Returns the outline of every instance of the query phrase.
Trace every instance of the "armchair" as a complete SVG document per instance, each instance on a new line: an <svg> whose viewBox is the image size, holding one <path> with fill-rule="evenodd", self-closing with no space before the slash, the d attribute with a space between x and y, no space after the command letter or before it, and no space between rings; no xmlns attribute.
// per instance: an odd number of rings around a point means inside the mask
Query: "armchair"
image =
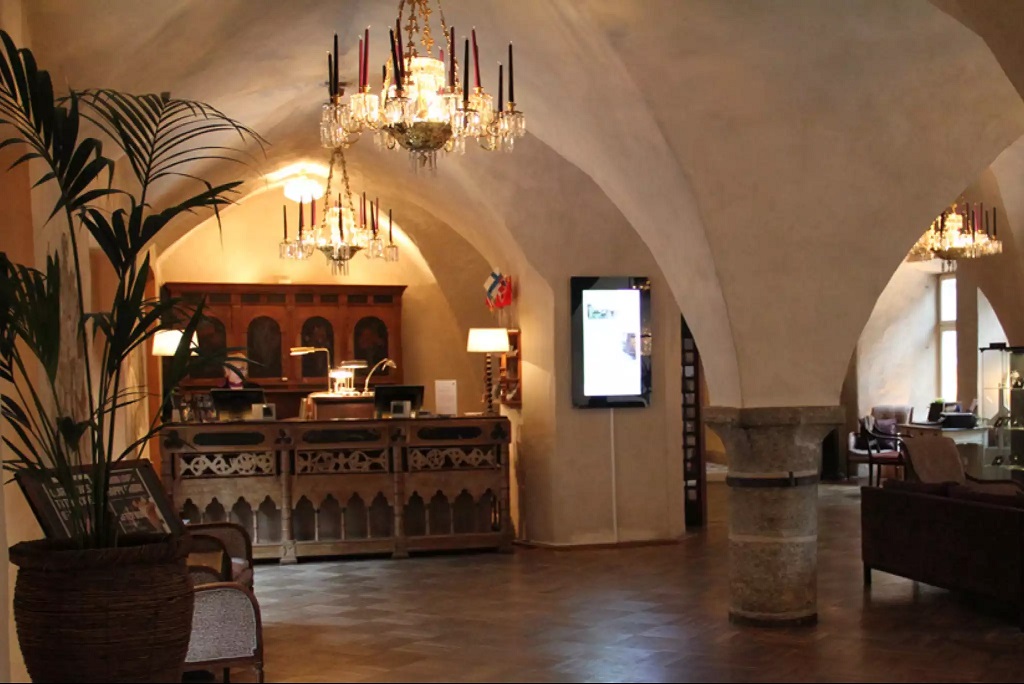
<svg viewBox="0 0 1024 684"><path fill-rule="evenodd" d="M906 462L904 440L898 435L879 432L873 428L873 420L861 419L859 432L849 432L847 454L847 476L850 476L850 463L868 463L868 486L881 485L882 468L887 466L905 470ZM913 409L909 409L903 416L894 417L898 421L904 416L909 421ZM891 407L875 407L879 408L893 408Z"/></svg>
<svg viewBox="0 0 1024 684"><path fill-rule="evenodd" d="M221 573L221 580L237 582L252 590L254 582L252 544L250 536L244 527L236 523L220 522L218 523L199 523L187 525L187 530L193 538L193 551L190 555L190 564L201 565L212 567Z"/></svg>
<svg viewBox="0 0 1024 684"><path fill-rule="evenodd" d="M939 484L952 483L990 494L1013 495L1023 492L1021 487L1015 480L977 480L966 473L959 451L952 438L940 436L923 436L904 439L908 458L908 478L925 483Z"/></svg>
<svg viewBox="0 0 1024 684"><path fill-rule="evenodd" d="M262 627L261 614L254 595L248 588L233 582L216 582L194 586L195 599L192 630L184 671L209 670L223 667L225 683L229 681L229 668L246 666L254 669L258 683L264 681ZM196 573L190 568L194 581L209 576L206 568L197 569Z"/></svg>

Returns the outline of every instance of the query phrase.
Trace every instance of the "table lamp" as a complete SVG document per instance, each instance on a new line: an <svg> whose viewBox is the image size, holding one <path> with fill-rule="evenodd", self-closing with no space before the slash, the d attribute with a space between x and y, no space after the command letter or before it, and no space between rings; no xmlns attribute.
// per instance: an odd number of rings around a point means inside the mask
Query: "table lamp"
<svg viewBox="0 0 1024 684"><path fill-rule="evenodd" d="M493 377L491 352L508 352L510 347L506 328L470 328L468 336L467 351L471 352L486 353L485 363L486 409L485 415L495 415L493 403Z"/></svg>
<svg viewBox="0 0 1024 684"><path fill-rule="evenodd" d="M330 350L326 348L307 346L290 347L290 356L303 356L309 354L320 352L327 354L328 358L328 393L332 389L331 384L332 380L329 372L332 365Z"/></svg>
<svg viewBox="0 0 1024 684"><path fill-rule="evenodd" d="M158 330L152 338L152 356L169 357L174 356L183 336L183 331L177 330ZM193 334L191 345L192 351L192 356L196 356L198 345L197 335Z"/></svg>

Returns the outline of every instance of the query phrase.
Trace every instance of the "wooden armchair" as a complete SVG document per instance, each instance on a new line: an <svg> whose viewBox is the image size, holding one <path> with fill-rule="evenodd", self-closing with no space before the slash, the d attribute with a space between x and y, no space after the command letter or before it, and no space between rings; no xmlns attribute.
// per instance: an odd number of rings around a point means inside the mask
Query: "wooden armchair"
<svg viewBox="0 0 1024 684"><path fill-rule="evenodd" d="M897 435L882 433L866 428L862 423L860 427L860 433L865 439L864 448L858 448L856 444L857 433L850 433L847 458L847 475L850 471L849 464L853 462L868 463L869 486L881 486L882 468L887 466L903 469L905 474L906 460L905 453L906 449L903 438Z"/></svg>
<svg viewBox="0 0 1024 684"><path fill-rule="evenodd" d="M243 526L234 523L224 522L222 523L205 523L189 524L186 529L193 539L193 551L190 555L189 561L190 565L202 565L218 570L222 581L238 582L251 590L254 585L252 546L251 538Z"/></svg>

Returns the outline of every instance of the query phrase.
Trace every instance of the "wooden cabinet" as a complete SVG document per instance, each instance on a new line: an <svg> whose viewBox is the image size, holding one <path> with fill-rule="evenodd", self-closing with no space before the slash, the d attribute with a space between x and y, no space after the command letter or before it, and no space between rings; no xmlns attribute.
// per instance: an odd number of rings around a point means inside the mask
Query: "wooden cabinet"
<svg viewBox="0 0 1024 684"><path fill-rule="evenodd" d="M398 369L381 368L372 376L371 385L401 383L403 370L401 336L401 296L406 286L314 285L259 285L204 283L165 283L162 295L182 298L188 304L194 305L205 300L205 319L198 329L199 347L217 349L242 348L250 359L248 378L268 391L268 401L279 403L278 416L283 418L298 414L298 400L308 392L326 389L329 361L322 352L293 358L289 352L292 346L324 347L330 350L330 363L336 365L345 359L364 359L370 367L385 357L393 358ZM221 384L224 369L213 364L196 373L182 385L184 390L200 390ZM357 371L356 384L362 385L368 370Z"/></svg>

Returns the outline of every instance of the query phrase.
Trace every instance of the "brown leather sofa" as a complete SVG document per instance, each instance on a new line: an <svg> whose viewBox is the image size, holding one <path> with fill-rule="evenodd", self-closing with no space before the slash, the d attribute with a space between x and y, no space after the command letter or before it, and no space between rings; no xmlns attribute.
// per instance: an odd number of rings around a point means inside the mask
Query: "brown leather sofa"
<svg viewBox="0 0 1024 684"><path fill-rule="evenodd" d="M954 483L932 484L889 480L884 487L862 487L862 554L865 586L871 586L871 570L879 570L943 588L988 596L1017 606L1022 631L1024 627L1024 495L1003 495L980 492Z"/></svg>

